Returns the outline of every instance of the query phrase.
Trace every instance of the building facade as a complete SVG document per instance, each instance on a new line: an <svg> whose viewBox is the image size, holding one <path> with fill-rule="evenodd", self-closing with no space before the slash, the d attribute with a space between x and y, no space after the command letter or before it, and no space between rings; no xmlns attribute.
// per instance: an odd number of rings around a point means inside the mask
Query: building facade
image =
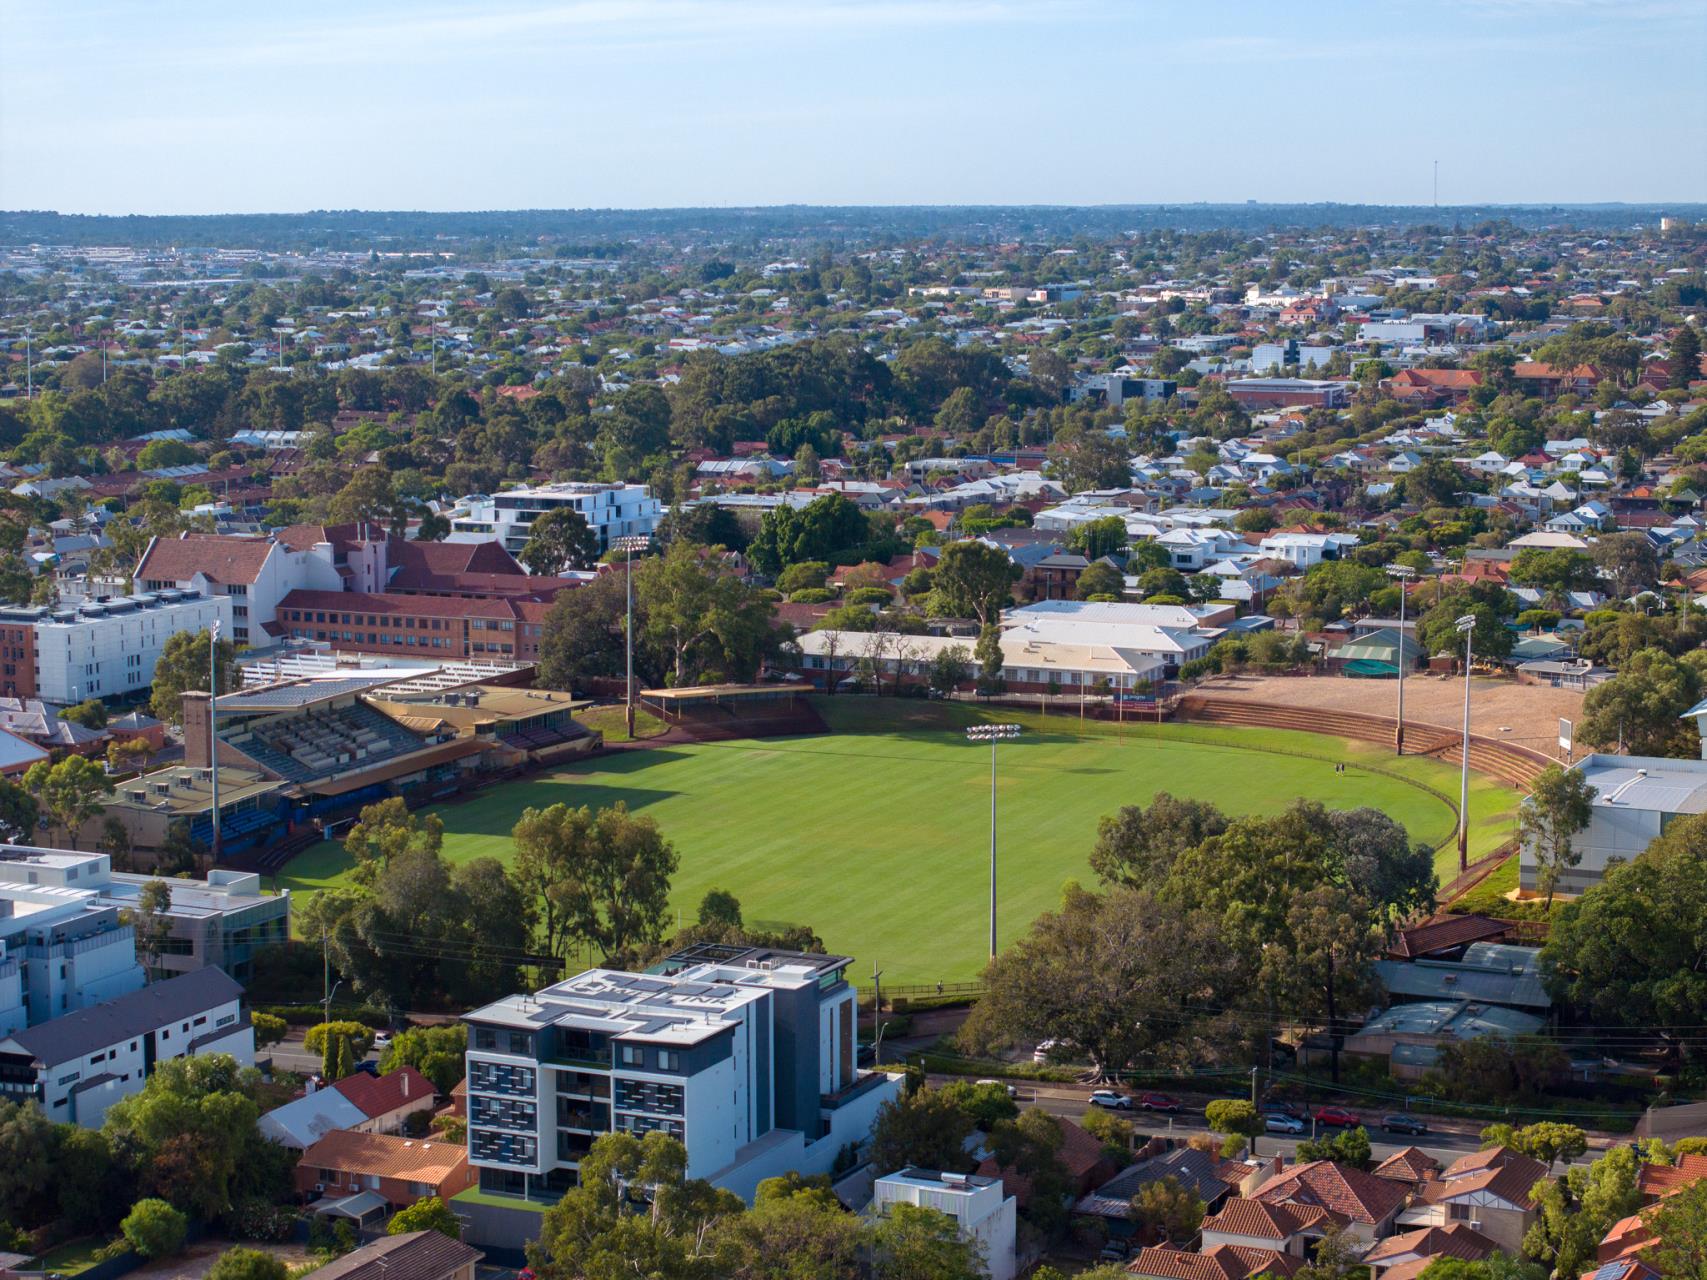
<svg viewBox="0 0 1707 1280"><path fill-rule="evenodd" d="M533 994L509 997L467 1014L468 1155L486 1195L552 1201L575 1182L579 1162L601 1133L663 1131L685 1143L688 1177L708 1179L750 1199L760 1179L789 1171L828 1172L842 1148L866 1140L878 1105L899 1091L893 1077L856 1069L855 992L844 976L850 958L737 947L702 946L673 956L662 975L593 969Z"/></svg>
<svg viewBox="0 0 1707 1280"><path fill-rule="evenodd" d="M526 547L532 520L548 511L569 507L583 517L598 540L601 551L608 549L615 537L652 535L662 517L662 506L645 485L580 482L565 482L535 487L510 489L491 496L475 495L465 500L465 509L452 517L452 538L461 541L495 538L513 555Z"/></svg>
<svg viewBox="0 0 1707 1280"><path fill-rule="evenodd" d="M937 1210L954 1219L962 1238L976 1243L989 1280L1012 1280L1016 1271L1017 1198L1006 1194L1001 1179L973 1174L948 1173L909 1167L877 1179L873 1185L872 1213L882 1216L896 1203Z"/></svg>
<svg viewBox="0 0 1707 1280"><path fill-rule="evenodd" d="M0 609L0 672L0 695L64 704L135 693L152 685L156 663L168 640L177 633L207 631L216 621L229 630L233 615L229 598L173 589L84 602L74 607L31 606Z"/></svg>

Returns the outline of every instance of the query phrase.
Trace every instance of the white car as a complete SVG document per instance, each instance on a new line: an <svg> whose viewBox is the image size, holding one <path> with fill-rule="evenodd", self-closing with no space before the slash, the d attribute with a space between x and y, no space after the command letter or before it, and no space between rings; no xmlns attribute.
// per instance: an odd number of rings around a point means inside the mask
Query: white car
<svg viewBox="0 0 1707 1280"><path fill-rule="evenodd" d="M1055 1039L1046 1039L1037 1045L1032 1056L1035 1063L1042 1064L1046 1063L1051 1052L1057 1048L1061 1042Z"/></svg>
<svg viewBox="0 0 1707 1280"><path fill-rule="evenodd" d="M1017 1089L1014 1085L998 1080L990 1078L975 1080L975 1086L995 1086L1004 1090L1010 1098L1017 1098Z"/></svg>
<svg viewBox="0 0 1707 1280"><path fill-rule="evenodd" d="M1268 1132L1298 1135L1305 1133L1305 1125L1303 1121L1295 1117L1282 1114L1271 1113L1265 1116L1265 1127Z"/></svg>
<svg viewBox="0 0 1707 1280"><path fill-rule="evenodd" d="M392 1035L388 1032L380 1032L374 1037L373 1044L373 1049L381 1051L389 1047L392 1042Z"/></svg>
<svg viewBox="0 0 1707 1280"><path fill-rule="evenodd" d="M1130 1110L1132 1105L1130 1097L1111 1089L1100 1089L1092 1092L1089 1097L1089 1101L1092 1105L1109 1109Z"/></svg>

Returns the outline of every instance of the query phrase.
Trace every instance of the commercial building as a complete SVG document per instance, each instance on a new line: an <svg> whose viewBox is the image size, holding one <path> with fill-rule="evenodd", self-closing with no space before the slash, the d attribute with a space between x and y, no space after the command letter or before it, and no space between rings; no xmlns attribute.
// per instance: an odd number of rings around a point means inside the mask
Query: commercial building
<svg viewBox="0 0 1707 1280"><path fill-rule="evenodd" d="M1642 852L1677 817L1707 811L1707 760L1591 754L1574 765L1594 791L1588 828L1572 836L1572 848L1580 861L1560 873L1557 892L1578 894L1600 882L1613 859L1629 861ZM1539 869L1529 846L1520 849L1519 885L1532 891L1538 887ZM1700 716L1700 707L1690 714Z"/></svg>
<svg viewBox="0 0 1707 1280"><path fill-rule="evenodd" d="M241 1005L242 987L218 968L208 968L147 986L120 997L0 1037L0 1096L16 1101L34 1099L50 1120L98 1128L111 1104L140 1090L158 1062L179 1057L219 1053L232 1055L242 1065L254 1064L253 1028Z"/></svg>
<svg viewBox="0 0 1707 1280"><path fill-rule="evenodd" d="M32 606L0 608L0 695L62 704L135 693L152 685L155 665L168 640L177 633L207 631L216 621L228 629L232 622L232 607L228 598L172 589L88 601L69 607Z"/></svg>
<svg viewBox="0 0 1707 1280"><path fill-rule="evenodd" d="M600 550L608 549L615 537L652 535L662 517L662 506L645 485L580 482L565 482L503 491L495 495L474 495L464 500L464 509L452 517L452 541L470 541L494 538L514 555L526 546L532 521L547 511L569 508L581 515L598 540Z"/></svg>
<svg viewBox="0 0 1707 1280"><path fill-rule="evenodd" d="M1017 1270L1015 1247L1017 1224L1016 1198L1006 1194L1000 1178L908 1167L874 1181L871 1213L882 1217L897 1203L940 1211L955 1221L961 1238L975 1242L989 1280L1012 1280Z"/></svg>
<svg viewBox="0 0 1707 1280"><path fill-rule="evenodd" d="M1226 389L1231 397L1244 408L1311 407L1342 408L1349 406L1351 385L1345 381L1278 377L1268 378L1257 377L1227 380Z"/></svg>
<svg viewBox="0 0 1707 1280"><path fill-rule="evenodd" d="M176 822L188 822L191 838L206 844L212 839L213 775L205 763L168 766L119 783L112 795L101 800L103 813L84 825L78 843L95 843L101 836L106 818L116 818L125 828L134 851L148 855L164 848ZM234 767L222 746L218 788L222 852L232 852L277 838L286 819L285 782L252 767ZM205 717L201 723L200 738L187 741L202 761L207 759Z"/></svg>
<svg viewBox="0 0 1707 1280"><path fill-rule="evenodd" d="M543 600L512 598L478 598L391 592L356 592L297 590L286 595L279 603L276 627L281 637L298 642L320 642L336 650L418 657L425 660L457 660L534 661L538 657L544 617L551 605Z"/></svg>
<svg viewBox="0 0 1707 1280"><path fill-rule="evenodd" d="M794 1170L810 1175L830 1171L839 1153L866 1141L878 1106L899 1093L896 1077L856 1069L855 991L845 978L849 957L706 944L675 954L658 974L592 969L530 995L509 996L467 1014L468 1153L484 1196L551 1202L575 1182L580 1161L601 1133L666 1131L687 1149L687 1177L705 1178L750 1200L760 1180ZM520 1236L486 1242L513 1245Z"/></svg>

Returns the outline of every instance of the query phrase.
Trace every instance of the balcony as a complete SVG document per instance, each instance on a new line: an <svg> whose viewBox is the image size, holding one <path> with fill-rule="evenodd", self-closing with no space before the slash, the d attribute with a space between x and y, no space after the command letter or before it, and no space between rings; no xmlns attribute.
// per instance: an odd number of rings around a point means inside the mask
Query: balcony
<svg viewBox="0 0 1707 1280"><path fill-rule="evenodd" d="M880 1087L895 1078L886 1072L873 1071L861 1074L850 1084L835 1092L820 1095L820 1107L824 1110L835 1110Z"/></svg>

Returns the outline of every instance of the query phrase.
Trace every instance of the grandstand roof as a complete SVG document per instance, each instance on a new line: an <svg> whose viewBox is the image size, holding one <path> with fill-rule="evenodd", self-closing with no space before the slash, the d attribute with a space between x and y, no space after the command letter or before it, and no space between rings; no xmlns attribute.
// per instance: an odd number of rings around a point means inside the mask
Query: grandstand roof
<svg viewBox="0 0 1707 1280"><path fill-rule="evenodd" d="M316 795L329 796L341 794L489 750L489 744L470 738L460 738L449 742L429 746L424 750L386 759L372 767L321 780L304 783L303 790Z"/></svg>
<svg viewBox="0 0 1707 1280"><path fill-rule="evenodd" d="M221 696L218 700L218 709L221 714L291 710L366 691L388 683L396 677L390 674L375 673L302 680L291 683L250 689Z"/></svg>

